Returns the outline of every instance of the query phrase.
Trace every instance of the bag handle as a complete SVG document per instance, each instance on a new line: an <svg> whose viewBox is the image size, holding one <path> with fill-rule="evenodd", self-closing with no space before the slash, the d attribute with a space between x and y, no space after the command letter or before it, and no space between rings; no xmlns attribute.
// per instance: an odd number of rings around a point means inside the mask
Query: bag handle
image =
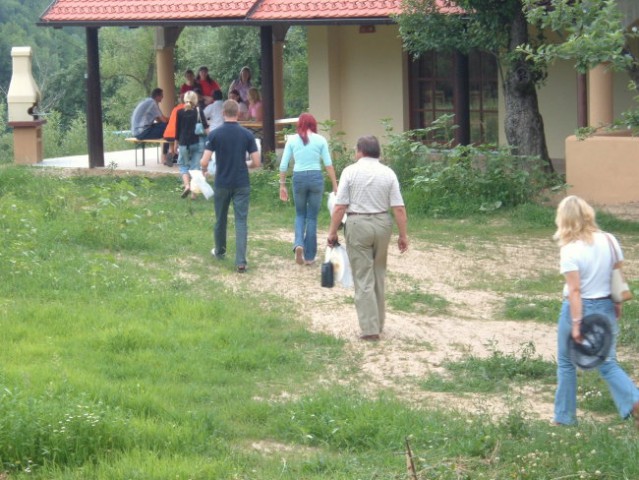
<svg viewBox="0 0 639 480"><path fill-rule="evenodd" d="M613 261L612 269L613 268L614 270L615 263L616 265L619 261L619 257L616 249L609 234L605 232L604 231L604 235L605 235L609 245L611 253L611 257Z"/></svg>

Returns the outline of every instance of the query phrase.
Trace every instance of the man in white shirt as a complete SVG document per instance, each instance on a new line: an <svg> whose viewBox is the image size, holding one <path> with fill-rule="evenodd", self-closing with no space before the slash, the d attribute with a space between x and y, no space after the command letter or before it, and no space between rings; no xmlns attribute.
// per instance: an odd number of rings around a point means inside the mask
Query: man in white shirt
<svg viewBox="0 0 639 480"><path fill-rule="evenodd" d="M407 216L397 177L393 170L379 162L380 146L376 137L372 136L359 137L357 142L356 163L345 168L341 175L327 240L329 246L335 245L338 240L337 232L345 212L347 215L345 230L346 247L353 276L355 292L355 305L362 334L360 339L370 341L379 340L385 322L385 280L388 248L392 231L392 220L389 210L392 209L399 232L398 245L400 252L404 252L408 249L407 226Z"/></svg>
<svg viewBox="0 0 639 480"><path fill-rule="evenodd" d="M213 94L213 102L204 108L203 112L206 118L209 125L209 131L210 131L220 126L224 123L223 108L224 103L223 98L222 92L220 90L216 90Z"/></svg>

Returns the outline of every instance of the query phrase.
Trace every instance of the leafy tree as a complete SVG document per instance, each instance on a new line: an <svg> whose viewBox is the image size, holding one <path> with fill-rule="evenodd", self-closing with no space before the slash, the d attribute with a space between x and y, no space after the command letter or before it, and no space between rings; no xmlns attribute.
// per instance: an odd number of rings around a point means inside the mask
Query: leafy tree
<svg viewBox="0 0 639 480"><path fill-rule="evenodd" d="M431 49L458 50L466 52L473 48L494 52L503 70L504 93L506 106L506 138L518 153L537 154L547 159L542 121L538 110L535 87L544 80L548 65L558 59L573 60L577 71L584 73L602 63L609 64L611 69L627 71L633 79L635 91L639 82L638 52L633 52L630 40L637 37L637 28L624 29L622 13L616 0L459 0L455 3L464 9L464 14L444 14L437 9L433 0L408 0L405 14L400 17L400 27L407 49L415 55ZM528 24L538 27L539 34L534 40L528 37ZM553 31L553 39L548 39L543 33ZM639 118L630 111L626 119ZM445 5L449 7L454 5L450 0L444 0Z"/></svg>
<svg viewBox="0 0 639 480"><path fill-rule="evenodd" d="M546 72L544 66L530 61L524 53L517 50L520 45L530 43L527 21L522 9L522 0L417 0L405 0L403 13L397 18L405 47L414 57L431 50L442 51L458 50L464 54L476 49L492 53L498 60L505 101L505 132L508 143L517 155L538 156L545 162L547 170L552 170L546 143L542 118L539 109L536 87L545 77Z"/></svg>
<svg viewBox="0 0 639 480"><path fill-rule="evenodd" d="M33 50L33 74L42 94L42 101L39 108L45 115L53 109L61 110L68 116L72 116L78 109L83 108L85 103L83 78L85 67L79 68L80 65L85 65L85 50L80 29L73 28L62 30L37 27L36 22L37 18L49 4L49 0L3 0L0 5L0 94L6 95L12 75L11 49L15 46L31 46ZM78 90L77 94L68 94L74 87Z"/></svg>
<svg viewBox="0 0 639 480"><path fill-rule="evenodd" d="M100 67L102 94L102 105L105 121L114 125L119 129L128 129L130 125L130 117L134 107L140 100L150 95L152 89L157 86L155 51L153 47L154 29L150 28L132 29L115 27L101 29L99 38L100 54Z"/></svg>
<svg viewBox="0 0 639 480"><path fill-rule="evenodd" d="M560 36L560 42L543 43L536 46L528 44L519 49L527 55L527 59L537 64L546 65L558 59L574 60L576 69L581 73L586 73L594 67L605 63L615 70L624 70L636 75L639 66L636 55L632 53L630 40L637 37L637 27L627 31L623 25L623 16L615 0L583 0L579 3L572 0L550 0L543 2L536 0L523 0L527 19L532 24L544 30L551 30Z"/></svg>
<svg viewBox="0 0 639 480"><path fill-rule="evenodd" d="M288 117L294 117L307 110L309 105L308 96L308 65L306 28L302 27L290 27L287 33L284 51L284 103L285 115Z"/></svg>

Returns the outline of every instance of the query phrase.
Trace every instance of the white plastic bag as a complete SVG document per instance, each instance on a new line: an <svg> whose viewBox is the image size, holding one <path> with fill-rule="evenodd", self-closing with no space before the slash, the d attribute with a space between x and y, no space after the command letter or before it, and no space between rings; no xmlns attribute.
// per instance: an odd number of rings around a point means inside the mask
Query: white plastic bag
<svg viewBox="0 0 639 480"><path fill-rule="evenodd" d="M188 170L191 177L191 181L190 188L193 193L202 193L206 199L210 199L214 193L213 188L208 183L205 178L203 174L200 170Z"/></svg>
<svg viewBox="0 0 639 480"><path fill-rule="evenodd" d="M327 205L329 212L332 218L334 208L336 203L336 193L334 192L330 192L328 196ZM342 224L345 224L347 218L347 214L345 213L342 219Z"/></svg>
<svg viewBox="0 0 639 480"><path fill-rule="evenodd" d="M325 262L330 261L333 265L334 277L334 281L341 283L343 287L348 288L353 286L352 272L346 249L345 247L340 244L333 247L326 247Z"/></svg>

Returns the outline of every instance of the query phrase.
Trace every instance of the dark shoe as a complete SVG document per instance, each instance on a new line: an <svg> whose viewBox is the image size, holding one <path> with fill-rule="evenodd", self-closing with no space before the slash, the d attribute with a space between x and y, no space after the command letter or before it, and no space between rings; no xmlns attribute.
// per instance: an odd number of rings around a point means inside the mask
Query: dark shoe
<svg viewBox="0 0 639 480"><path fill-rule="evenodd" d="M237 272L240 273L246 273L247 269L246 265L240 265L238 266L237 267Z"/></svg>
<svg viewBox="0 0 639 480"><path fill-rule="evenodd" d="M164 163L164 165L168 167L172 167L176 157L173 155L175 154L167 153Z"/></svg>
<svg viewBox="0 0 639 480"><path fill-rule="evenodd" d="M304 262L303 253L304 255L304 250L302 246L298 246L296 247L295 248L295 257L296 263L301 266Z"/></svg>
<svg viewBox="0 0 639 480"><path fill-rule="evenodd" d="M185 198L191 193L190 188L186 187L185 187L181 195L181 198Z"/></svg>
<svg viewBox="0 0 639 480"><path fill-rule="evenodd" d="M359 338L364 341L379 341L380 339L380 335L378 334L374 334L370 335L361 335Z"/></svg>

